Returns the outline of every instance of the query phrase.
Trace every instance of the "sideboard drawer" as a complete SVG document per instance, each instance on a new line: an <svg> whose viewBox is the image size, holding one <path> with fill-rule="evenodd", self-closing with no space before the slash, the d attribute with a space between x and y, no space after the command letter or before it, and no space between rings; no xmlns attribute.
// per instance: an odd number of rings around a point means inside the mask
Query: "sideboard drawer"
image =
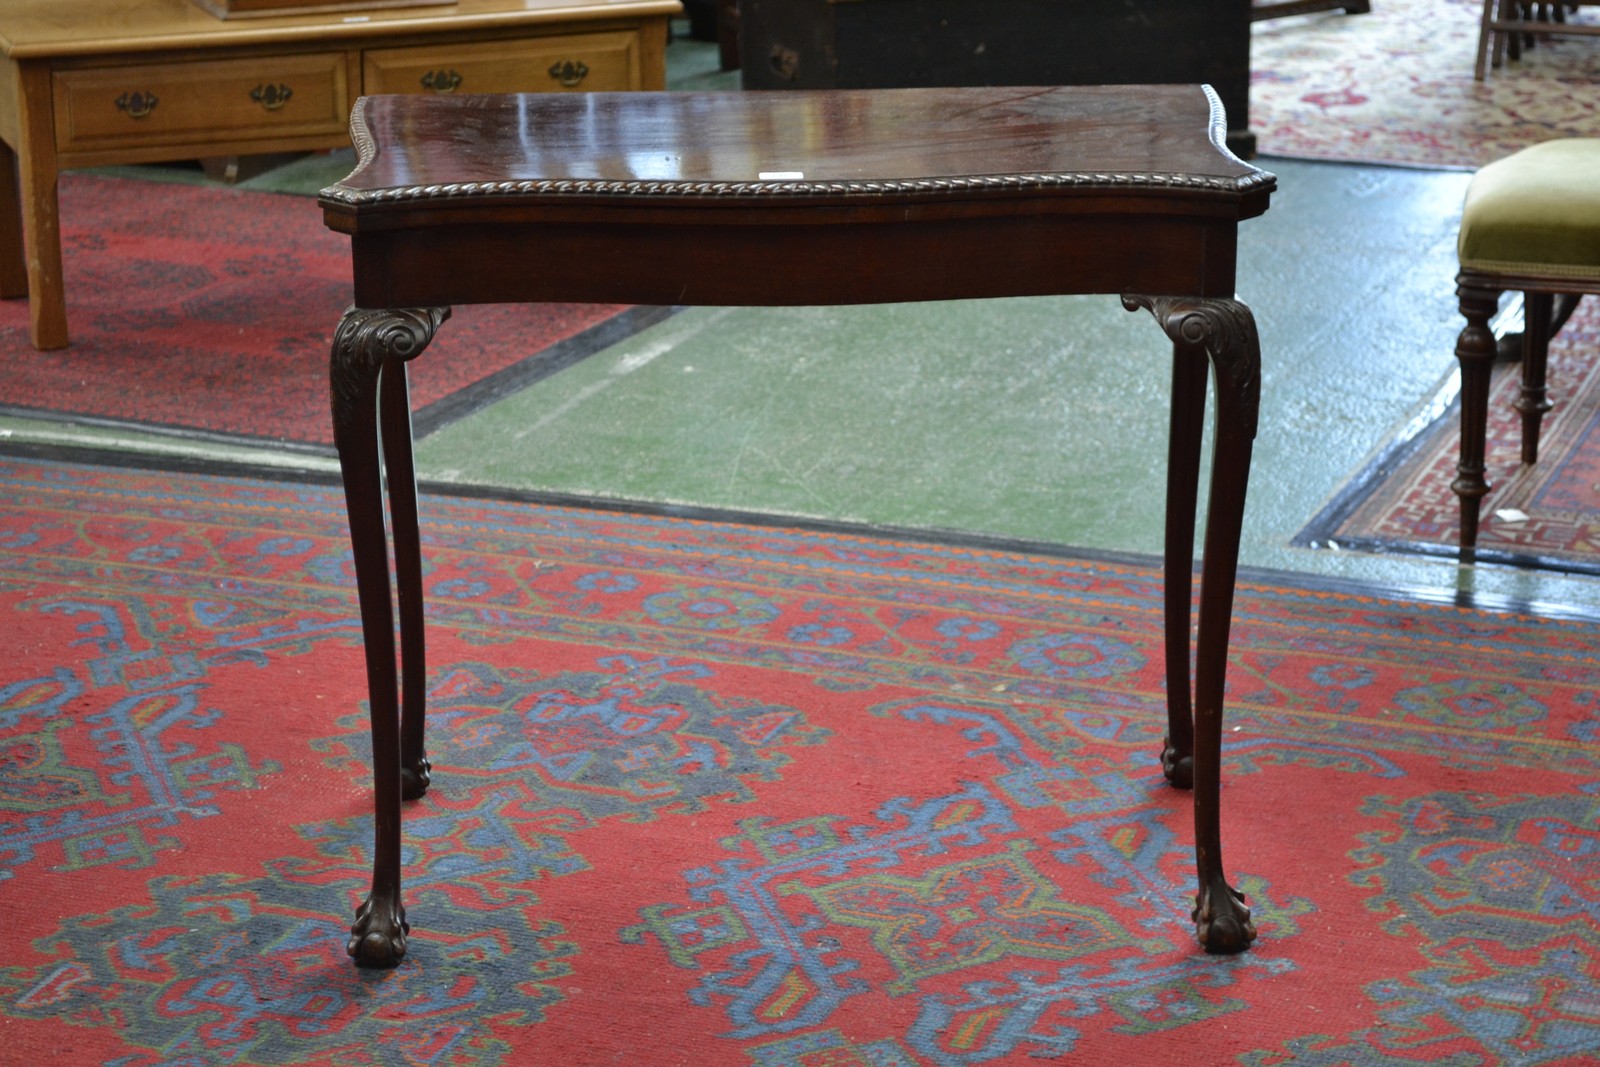
<svg viewBox="0 0 1600 1067"><path fill-rule="evenodd" d="M368 51L363 53L363 90L366 94L424 92L495 93L547 91L624 90L640 88L642 76L638 32L625 31L543 36L503 41Z"/></svg>
<svg viewBox="0 0 1600 1067"><path fill-rule="evenodd" d="M346 55L338 52L56 71L53 88L57 147L61 153L122 147L235 142L242 139L338 134L346 128L352 103Z"/></svg>

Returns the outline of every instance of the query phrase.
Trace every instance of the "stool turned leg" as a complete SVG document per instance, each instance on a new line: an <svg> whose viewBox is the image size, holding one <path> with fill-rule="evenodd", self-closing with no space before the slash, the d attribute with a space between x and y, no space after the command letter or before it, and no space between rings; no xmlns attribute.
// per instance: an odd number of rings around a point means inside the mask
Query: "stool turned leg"
<svg viewBox="0 0 1600 1067"><path fill-rule="evenodd" d="M393 361L380 374L379 406L382 448L388 491L400 627L401 702L400 729L402 799L413 800L424 796L431 779L431 766L425 755L425 650L420 540L415 472L412 449L412 428L406 363Z"/></svg>
<svg viewBox="0 0 1600 1067"><path fill-rule="evenodd" d="M1524 327L1520 393L1513 406L1521 415L1521 457L1524 464L1536 464L1543 416L1554 407L1547 394L1546 375L1549 342L1551 338L1553 294L1528 292L1524 296Z"/></svg>
<svg viewBox="0 0 1600 1067"><path fill-rule="evenodd" d="M1461 312L1467 321L1458 338L1455 353L1461 367L1461 402L1460 455L1457 467L1458 475L1450 486L1460 500L1460 544L1463 549L1473 549L1477 538L1481 501L1490 488L1485 479L1485 443L1489 384L1497 347L1488 320L1497 312L1500 290L1458 280L1457 289Z"/></svg>
<svg viewBox="0 0 1600 1067"><path fill-rule="evenodd" d="M1178 342L1174 344L1164 552L1165 644L1168 717L1168 731L1161 755L1164 776L1175 788L1193 787L1193 745L1190 636L1194 535L1208 371L1204 350Z"/></svg>
<svg viewBox="0 0 1600 1067"><path fill-rule="evenodd" d="M401 757L395 649L378 434L379 382L385 367L414 357L424 349L448 310L379 311L351 308L345 313L335 333L330 360L331 407L335 444L339 454L348 510L365 653L374 766L375 819L373 872L370 893L358 910L347 950L359 966L393 967L406 955L408 930L400 890Z"/></svg>
<svg viewBox="0 0 1600 1067"><path fill-rule="evenodd" d="M1147 307L1174 343L1176 356L1202 349L1209 358L1217 381L1214 447L1202 570L1199 626L1195 654L1193 780L1198 890L1193 916L1198 940L1208 953L1236 953L1247 949L1257 934L1242 895L1227 883L1222 855L1220 827L1221 743L1229 634L1250 460L1259 412L1260 354L1254 319L1248 307L1232 299L1123 296L1125 308Z"/></svg>

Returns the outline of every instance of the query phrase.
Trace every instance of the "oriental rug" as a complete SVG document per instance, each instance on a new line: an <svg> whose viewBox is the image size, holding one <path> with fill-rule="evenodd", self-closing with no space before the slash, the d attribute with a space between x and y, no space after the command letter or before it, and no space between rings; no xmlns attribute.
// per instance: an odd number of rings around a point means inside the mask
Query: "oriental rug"
<svg viewBox="0 0 1600 1067"><path fill-rule="evenodd" d="M1546 381L1554 408L1544 419L1536 464L1521 463L1521 416L1512 406L1520 389L1520 362L1502 362L1495 366L1487 424L1486 475L1492 489L1481 505L1477 558L1528 566L1600 574L1600 301L1587 296L1550 344ZM1459 502L1450 488L1459 456L1459 401L1435 405L1436 416L1411 437L1396 443L1353 479L1349 488L1296 538L1297 543L1325 542L1356 550L1455 555L1459 549ZM1451 394L1460 386L1452 379Z"/></svg>
<svg viewBox="0 0 1600 1067"><path fill-rule="evenodd" d="M1338 11L1258 22L1252 26L1250 120L1261 154L1320 160L1471 169L1539 141L1561 137L1600 136L1600 37L1545 37L1478 83L1473 78L1482 0L1373 0L1371 13L1349 16ZM1596 22L1597 8L1586 4L1568 18Z"/></svg>
<svg viewBox="0 0 1600 1067"><path fill-rule="evenodd" d="M29 342L27 300L0 301L0 410L11 413L332 448L326 363L334 327L351 300L349 239L325 228L314 199L225 188L69 173L59 183L70 348L37 352ZM613 305L462 306L410 376L420 433L619 339L663 312Z"/></svg>
<svg viewBox="0 0 1600 1067"><path fill-rule="evenodd" d="M361 656L340 493L331 486L163 474L11 458L0 467L0 887L8 932L0 996L7 1061L160 1065L353 1065L692 1064L702 1067L1084 1063L1576 1065L1600 1052L1595 976L1600 970L1600 626L1244 575L1233 642L1222 815L1231 872L1252 905L1261 937L1246 955L1209 959L1192 942L1192 807L1155 765L1162 725L1159 571L1136 560L1065 558L871 536L446 497L425 497L433 788L404 815L412 952L396 971L359 973L344 956L345 929L368 880L372 830Z"/></svg>

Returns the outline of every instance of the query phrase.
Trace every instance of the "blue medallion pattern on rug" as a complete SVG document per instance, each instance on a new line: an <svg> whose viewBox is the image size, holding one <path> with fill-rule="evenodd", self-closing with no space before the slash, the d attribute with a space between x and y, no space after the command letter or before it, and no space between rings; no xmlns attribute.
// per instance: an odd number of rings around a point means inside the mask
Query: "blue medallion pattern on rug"
<svg viewBox="0 0 1600 1067"><path fill-rule="evenodd" d="M1395 601L1346 589L1240 586L1221 769L1230 873L1261 934L1249 954L1210 958L1194 944L1194 804L1164 782L1156 758L1166 723L1159 569L838 535L449 498L427 500L429 793L402 806L403 898L413 930L405 964L381 975L356 970L343 952L352 912L368 891L375 835L365 681L342 498L330 487L16 461L0 464L0 611L8 625L0 692L0 912L13 934L0 973L6 1059L129 1067L518 1067L522 1063L689 1062L706 1067L961 1067L1068 1059L1097 1064L1212 1061L1252 1067L1576 1067L1600 1050L1600 629L1592 622Z"/></svg>
<svg viewBox="0 0 1600 1067"><path fill-rule="evenodd" d="M497 900L493 908L451 906L448 893L421 895L430 922L429 943L407 971L376 974L352 969L343 947L348 921L305 906L329 892L328 880L286 863L262 879L161 877L148 882L149 903L69 919L58 933L38 946L58 961L40 968L0 967L0 997L15 1016L122 1029L133 1044L160 1035L160 1046L110 1062L106 1067L209 1067L232 1064L300 1064L310 1049L349 1063L506 1063L510 1046L491 1037L481 1021L494 1018L515 1025L535 1024L561 995L550 982L571 972L567 959L578 951L553 923L530 927L522 917L532 898ZM347 896L363 885L364 871L335 859L321 874L335 873ZM429 882L447 881L436 871Z"/></svg>
<svg viewBox="0 0 1600 1067"><path fill-rule="evenodd" d="M1386 931L1415 939L1428 965L1407 976L1376 984L1369 992L1384 1006L1383 1018L1412 1031L1441 1016L1475 1037L1503 1062L1533 1065L1600 1051L1600 1000L1593 981L1600 968L1600 803L1587 796L1480 796L1464 793L1437 793L1393 803L1374 797L1363 813L1394 819L1396 831L1371 834L1354 857L1368 868L1351 880L1379 891L1367 906L1385 917Z"/></svg>
<svg viewBox="0 0 1600 1067"><path fill-rule="evenodd" d="M1352 857L1363 867L1349 880L1375 892L1366 902L1389 934L1416 947L1418 968L1366 987L1383 1023L1375 1029L1289 1048L1296 1067L1341 1067L1351 1062L1466 1067L1490 1062L1528 1066L1589 1062L1600 1050L1600 999L1594 982L1600 968L1600 803L1587 796L1497 796L1463 793L1433 793L1396 802L1379 796L1367 801L1362 814L1389 819L1392 829L1366 834ZM1247 1067L1283 1062L1277 1053L1247 1057Z"/></svg>
<svg viewBox="0 0 1600 1067"><path fill-rule="evenodd" d="M209 731L224 714L204 704L209 671L237 661L265 666L264 654L224 648L197 655L171 640L182 624L141 610L140 605L54 599L26 604L31 611L74 620L79 643L94 650L84 664L86 675L67 666L0 688L0 816L0 882L47 851L61 870L108 865L130 868L151 866L156 852L176 846L164 833L185 821L215 815L217 791L255 789L261 776L280 770L272 761L250 759L240 744L218 740ZM73 754L85 731L95 754L88 759Z"/></svg>
<svg viewBox="0 0 1600 1067"><path fill-rule="evenodd" d="M579 950L560 922L544 918L536 888L542 880L591 869L566 841L570 834L607 818L645 819L749 800L751 781L771 780L787 761L784 746L817 743L828 737L792 708L721 696L700 684L715 676L709 666L606 655L593 671L552 675L469 662L449 666L430 687L431 733L449 760L450 778L406 814L407 909L428 928L403 969L380 974L355 970L343 952L348 917L314 905L359 900L371 865L372 819L365 816L297 827L316 855L271 861L266 877L158 877L147 882L149 903L69 917L57 933L34 946L57 961L41 968L0 967L0 998L15 1015L164 1036L161 1047L116 1061L112 1067L300 1062L308 1046L363 1062L359 1049L377 1050L380 1062L502 1064L511 1047L491 1037L482 1020L521 1026L541 1022ZM68 676L9 688L0 709L6 723L32 715L48 725L5 748L9 805L84 804L96 786L92 778L55 758L52 718L83 693L83 685ZM312 743L359 778L370 774L365 715L345 717L346 733ZM247 779L204 778L181 760L167 760L163 784L247 784ZM145 732L99 731L126 749L162 735L145 724ZM165 729L187 724L193 703L171 700L178 713L154 720ZM162 695L204 687L187 679ZM128 760L147 772L152 761Z"/></svg>
<svg viewBox="0 0 1600 1067"><path fill-rule="evenodd" d="M595 821L621 814L638 821L666 811L685 813L702 810L709 801L745 802L751 798L749 781L774 780L789 758L783 746L821 744L829 733L810 725L796 709L717 696L706 683L716 676L709 666L659 658L601 657L598 671L543 676L532 670L460 663L432 684L427 696L435 762L466 779L502 776L530 781L539 807L576 811ZM324 748L357 768L370 767L370 738L361 730L363 715L346 721L353 729Z"/></svg>
<svg viewBox="0 0 1600 1067"><path fill-rule="evenodd" d="M909 702L875 707L872 713L959 732L972 747L964 758L1001 764L1000 793L975 780L950 796L890 800L868 824L828 815L783 822L763 817L741 821L741 833L722 841L731 858L686 872L686 899L641 908L641 922L620 932L626 942L656 945L676 967L702 972L691 999L724 1011L732 1037L745 1039L807 1031L812 1040L852 997L878 992L913 1001L915 1019L905 1035L905 1049L938 1064L978 1064L1014 1054L1065 1055L1077 1044L1075 1021L1111 1011L1130 1034L1199 1022L1246 1006L1218 992L1244 974L1267 978L1290 968L1288 960L1249 956L1226 962L1171 958L1172 945L1188 939L1185 892L1157 872L1186 855L1148 795L1153 783L1103 766L1084 776L1067 764L1041 764L999 716L980 709ZM1045 850L1022 836L1016 813L1035 807L1073 812ZM1246 884L1265 926L1283 937L1306 907L1275 908L1259 881ZM805 1039L797 1045L762 1044L775 1063ZM1068 897L1088 884L1083 900L1113 900L1114 910ZM893 1063L899 1048L883 1052L882 1062Z"/></svg>

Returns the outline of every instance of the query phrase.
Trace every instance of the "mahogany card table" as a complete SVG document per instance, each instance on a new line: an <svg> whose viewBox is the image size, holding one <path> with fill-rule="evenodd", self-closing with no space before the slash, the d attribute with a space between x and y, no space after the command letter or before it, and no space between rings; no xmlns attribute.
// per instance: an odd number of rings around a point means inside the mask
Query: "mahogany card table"
<svg viewBox="0 0 1600 1067"><path fill-rule="evenodd" d="M1276 179L1227 152L1224 111L1209 87L1194 85L447 96L377 96L360 99L351 118L357 169L320 195L326 225L351 236L355 302L337 325L330 360L332 415L349 515L365 648L375 772L375 861L370 894L358 911L348 949L360 966L394 966L406 952L408 928L401 899L401 805L425 792L423 590L406 362L420 357L455 303L546 301L692 305L818 305L1056 294L1108 294L1152 315L1173 346L1165 549L1165 639L1169 723L1160 762L1172 785L1193 788L1198 890L1194 917L1198 940L1208 952L1237 953L1255 937L1248 907L1224 877L1219 824L1220 753L1229 629L1259 391L1260 352L1252 311L1234 296L1238 223L1266 211ZM1207 378L1215 380L1213 451L1191 684L1191 583ZM395 569L391 589L385 487Z"/></svg>

